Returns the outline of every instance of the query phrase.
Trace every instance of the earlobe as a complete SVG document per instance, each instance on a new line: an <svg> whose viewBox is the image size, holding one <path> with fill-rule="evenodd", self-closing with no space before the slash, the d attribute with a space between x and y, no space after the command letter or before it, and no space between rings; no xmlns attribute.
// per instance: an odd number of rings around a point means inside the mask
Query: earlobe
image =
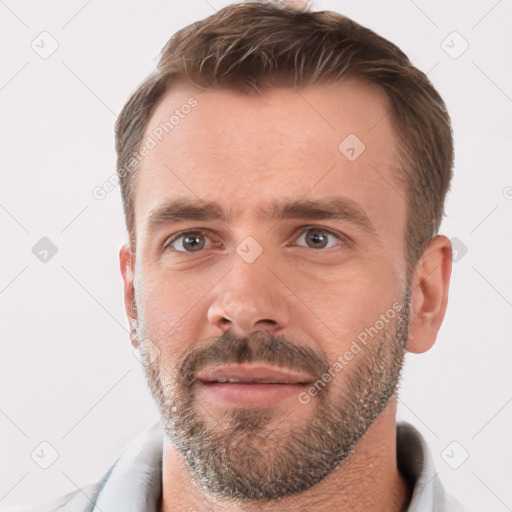
<svg viewBox="0 0 512 512"><path fill-rule="evenodd" d="M413 313L407 343L407 351L414 353L422 353L430 349L436 341L437 335L445 315L448 299L449 285L452 267L452 248L450 239L443 235L438 235L431 239L417 265L414 274L411 285L411 290L413 305Z"/></svg>

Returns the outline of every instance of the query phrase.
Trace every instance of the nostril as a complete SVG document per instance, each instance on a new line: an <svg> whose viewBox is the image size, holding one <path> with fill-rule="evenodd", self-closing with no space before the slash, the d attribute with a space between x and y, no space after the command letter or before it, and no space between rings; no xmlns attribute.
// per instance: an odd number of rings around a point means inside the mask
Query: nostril
<svg viewBox="0 0 512 512"><path fill-rule="evenodd" d="M264 319L266 320L262 320L258 322L258 325L261 321L263 323L268 323L272 325L273 326L277 325L277 322L275 320L269 319Z"/></svg>

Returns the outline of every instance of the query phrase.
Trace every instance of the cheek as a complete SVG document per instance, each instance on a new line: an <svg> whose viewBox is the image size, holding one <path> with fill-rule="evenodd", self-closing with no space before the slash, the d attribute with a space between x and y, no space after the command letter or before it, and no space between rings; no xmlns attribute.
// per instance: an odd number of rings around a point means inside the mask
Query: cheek
<svg viewBox="0 0 512 512"><path fill-rule="evenodd" d="M185 350L196 343L207 317L204 295L209 288L203 283L206 290L202 293L194 292L194 286L186 286L183 282L177 283L175 279L168 279L168 282L161 278L147 285L142 295L147 334L150 340L159 347L166 357L175 360L181 356Z"/></svg>
<svg viewBox="0 0 512 512"><path fill-rule="evenodd" d="M377 262L373 265L367 261L363 266L355 259L346 265L321 277L318 273L316 276L304 272L298 273L293 287L304 306L309 309L309 318L313 311L317 316L311 315L319 323L325 322L329 327L337 328L340 334L365 320L371 321L374 316L378 317L400 295L397 283L397 276L393 274L392 269L383 268L382 263Z"/></svg>
<svg viewBox="0 0 512 512"><path fill-rule="evenodd" d="M397 285L397 277L390 271L386 272L379 268L354 268L352 272L340 273L337 277L333 275L329 281L322 282L322 287L312 282L298 294L302 299L303 304L297 304L298 309L295 316L298 320L298 328L308 333L325 352L328 361L333 362L349 350L354 341L366 336L369 342L376 337L369 337L368 332L375 333L375 325L378 333L382 333L384 325L387 329L397 314L396 308L402 299L400 289ZM383 324L382 314L388 321Z"/></svg>

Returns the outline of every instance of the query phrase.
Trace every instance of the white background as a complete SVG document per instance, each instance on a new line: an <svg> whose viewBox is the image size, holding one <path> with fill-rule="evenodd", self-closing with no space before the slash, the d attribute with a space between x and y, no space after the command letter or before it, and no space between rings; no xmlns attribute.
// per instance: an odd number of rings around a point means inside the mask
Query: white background
<svg viewBox="0 0 512 512"><path fill-rule="evenodd" d="M154 66L161 48L173 32L229 3L212 0L125 1L73 0L40 1L0 0L0 158L0 259L1 358L0 363L0 507L44 501L98 480L132 439L159 419L130 345L117 254L126 236L118 187L101 201L94 198L91 191L111 177L115 169L113 124L129 95ZM440 478L450 492L476 511L494 512L512 510L511 461L512 451L512 379L509 372L512 359L512 188L511 158L512 150L512 4L511 0L453 1L342 1L316 1L315 8L338 10L396 43L431 80L445 100L452 118L456 145L455 176L440 233L460 239L468 252L454 264L447 315L434 348L424 355L409 355L402 385L399 416L416 425L428 440ZM48 469L41 469L29 456L44 440L50 443L60 456ZM454 439L470 456L459 469L452 469L440 455ZM60 45L48 59L41 58L30 46L46 30ZM45 264L35 257L31 248L44 236L56 245L58 253ZM470 45L456 60L441 47L445 39L455 52L464 41L451 33L456 30Z"/></svg>

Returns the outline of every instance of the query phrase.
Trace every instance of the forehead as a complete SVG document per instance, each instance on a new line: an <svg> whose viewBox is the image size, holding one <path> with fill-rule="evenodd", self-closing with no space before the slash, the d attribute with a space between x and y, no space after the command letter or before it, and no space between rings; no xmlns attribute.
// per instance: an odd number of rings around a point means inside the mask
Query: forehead
<svg viewBox="0 0 512 512"><path fill-rule="evenodd" d="M337 196L349 199L361 208L387 236L401 237L405 223L405 193L393 175L396 164L396 143L389 102L381 90L352 79L336 84L320 84L295 90L288 88L272 88L256 94L246 95L228 90L202 90L190 85L178 85L167 92L154 111L145 130L144 139L151 147L141 162L137 172L134 204L137 234L139 240L152 213L165 202L177 198L217 203L228 212L232 222L241 222L264 213L265 205L286 199L291 201L303 198L311 200Z"/></svg>

